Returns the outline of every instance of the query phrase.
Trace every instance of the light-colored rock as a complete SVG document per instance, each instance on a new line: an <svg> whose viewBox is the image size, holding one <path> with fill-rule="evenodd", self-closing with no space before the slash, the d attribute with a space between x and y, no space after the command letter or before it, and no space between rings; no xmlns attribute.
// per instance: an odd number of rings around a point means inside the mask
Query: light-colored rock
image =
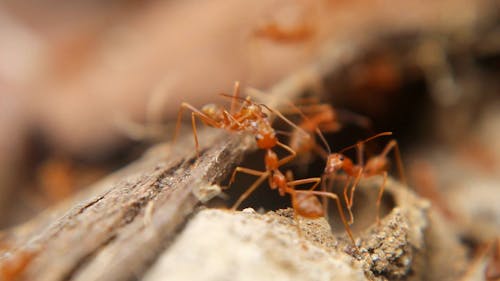
<svg viewBox="0 0 500 281"><path fill-rule="evenodd" d="M333 239L329 226L324 219L312 220L301 220L302 236L299 236L292 218L283 216L273 213L262 215L246 210L242 212L233 212L209 209L201 211L189 224L167 252L160 257L157 262L147 274L144 280L152 281L159 280L233 280L367 280L359 263L354 261L352 257L340 251L330 251L321 245L330 243Z"/></svg>

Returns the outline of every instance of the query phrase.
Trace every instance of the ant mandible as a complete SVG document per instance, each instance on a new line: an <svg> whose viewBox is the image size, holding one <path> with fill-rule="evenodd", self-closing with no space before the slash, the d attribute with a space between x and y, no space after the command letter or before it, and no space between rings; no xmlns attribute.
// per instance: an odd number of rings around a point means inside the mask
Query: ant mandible
<svg viewBox="0 0 500 281"><path fill-rule="evenodd" d="M349 194L348 196L348 187L351 180L347 180L343 190L343 195L346 202L350 218L349 224L352 224L354 220L352 210L355 190L361 178L367 178L378 175L383 175L383 180L379 190L376 203L377 209L376 222L380 225L380 206L387 179L389 166L388 154L391 150L395 150L395 157L402 182L406 182L403 169L400 152L397 141L393 139L388 143L380 154L369 158L365 165L363 162L363 155L364 143L380 137L392 135L392 132L382 132L364 140L358 142L354 145L347 147L336 153L329 153L323 175L324 179L334 176L339 171L343 171L351 178L355 178ZM352 160L343 154L345 151L355 147L357 150L358 164L354 164ZM327 146L328 152L331 149Z"/></svg>

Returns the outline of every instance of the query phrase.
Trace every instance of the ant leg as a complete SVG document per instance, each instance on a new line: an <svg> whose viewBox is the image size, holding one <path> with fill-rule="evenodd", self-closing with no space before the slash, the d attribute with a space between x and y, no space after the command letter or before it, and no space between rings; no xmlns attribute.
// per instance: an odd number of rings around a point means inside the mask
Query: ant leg
<svg viewBox="0 0 500 281"><path fill-rule="evenodd" d="M223 113L226 118L235 124L236 124L237 128L242 128L243 126L241 122L235 118L229 113L225 110L224 109ZM233 129L232 126L229 126L230 129Z"/></svg>
<svg viewBox="0 0 500 281"><path fill-rule="evenodd" d="M230 180L230 186L234 181L235 177L238 172L240 172L252 175L259 176L259 178L241 195L232 207L231 210L236 210L239 206L250 194L256 190L269 175L269 172L266 172L258 171L242 167L237 167L234 171Z"/></svg>
<svg viewBox="0 0 500 281"><path fill-rule="evenodd" d="M173 136L172 143L175 143L177 139L179 131L180 131L181 120L182 118L182 114L184 110L184 103L182 103L179 109L176 124L175 131Z"/></svg>
<svg viewBox="0 0 500 281"><path fill-rule="evenodd" d="M380 225L380 207L383 193L385 188L387 177L387 173L385 170L383 173L383 181L378 194L376 203L377 211L376 219L377 225Z"/></svg>
<svg viewBox="0 0 500 281"><path fill-rule="evenodd" d="M302 238L303 236L302 229L301 231L300 225L300 221L295 207L293 208L294 214L294 220L296 223L297 234L299 238ZM290 195L292 200L292 206L295 206L297 200L296 195L295 189L293 188L288 188L287 191Z"/></svg>
<svg viewBox="0 0 500 281"><path fill-rule="evenodd" d="M307 191L312 191L318 186L321 181L321 178L317 177L316 178L312 178L297 180L291 181L286 184L289 186L295 186L302 185L310 183L314 183L313 186Z"/></svg>
<svg viewBox="0 0 500 281"><path fill-rule="evenodd" d="M183 110L187 108L188 109L192 111L192 125L195 143L196 147L197 154L199 157L198 140L197 136L196 127L195 116L197 116L204 122L210 126L218 128L219 127L221 127L220 124L191 105L187 103L183 102L179 110L176 125L176 127L172 143L175 143L177 139L180 128Z"/></svg>
<svg viewBox="0 0 500 281"><path fill-rule="evenodd" d="M220 127L220 124L217 123L211 119L207 116L202 113L196 112L192 112L191 116L192 124L193 136L194 136L196 152L198 159L199 157L199 143L197 134L196 119L195 117L197 117L203 121L207 122L209 124L214 127ZM213 122L215 123L210 123Z"/></svg>
<svg viewBox="0 0 500 281"><path fill-rule="evenodd" d="M295 193L307 193L319 196L327 197L330 198L336 202L337 208L341 218L342 222L347 233L353 244L355 245L355 240L354 240L352 232L348 223L347 222L346 218L341 205L339 197L335 194L330 192L315 191L305 190L296 190Z"/></svg>
<svg viewBox="0 0 500 281"><path fill-rule="evenodd" d="M362 166L364 166L364 156L363 158L364 150L364 142L359 142L357 143L356 143L357 161L358 161L357 165Z"/></svg>
<svg viewBox="0 0 500 281"><path fill-rule="evenodd" d="M310 136L305 130L298 126L287 118L277 110L273 109L268 106L264 104L260 104L272 113L279 117L281 119L286 123L295 129L300 131L303 134L307 136Z"/></svg>
<svg viewBox="0 0 500 281"><path fill-rule="evenodd" d="M382 132L361 141L358 141L356 144L345 147L338 152L341 153L342 153L348 150L359 146L360 143L364 143L363 144L380 137L384 136L388 136L394 134L391 132Z"/></svg>
<svg viewBox="0 0 500 281"><path fill-rule="evenodd" d="M408 183L406 179L400 151L399 146L396 140L391 140L386 146L381 154L382 156L386 157L389 152L393 149L394 149L396 161L397 163L398 172L400 176L400 180L405 184Z"/></svg>
<svg viewBox="0 0 500 281"><path fill-rule="evenodd" d="M322 192L326 192L332 189L333 185L333 184L335 181L335 177L328 177L325 175L323 175L321 179L321 190ZM328 201L326 197L322 197L322 201L323 209L325 216L326 219L329 220L328 211ZM327 185L327 180L331 180L329 181L328 182L328 188Z"/></svg>
<svg viewBox="0 0 500 281"><path fill-rule="evenodd" d="M296 152L290 147L278 141L277 144L279 146L283 148L292 154L288 156L279 160L278 165L278 167L283 165L293 160L296 156Z"/></svg>
<svg viewBox="0 0 500 281"><path fill-rule="evenodd" d="M230 185L234 182L236 175L239 172L248 174L256 176L261 176L267 173L265 172L259 171L243 167L236 167L232 174L232 175L230 179Z"/></svg>
<svg viewBox="0 0 500 281"><path fill-rule="evenodd" d="M343 189L343 193L344 199L347 205L349 205L349 199L348 192L351 181L351 177L348 177L344 185Z"/></svg>
<svg viewBox="0 0 500 281"><path fill-rule="evenodd" d="M350 215L350 219L349 224L353 224L354 222L354 218L352 213L352 209L354 197L354 193L357 186L363 174L363 168L361 168L358 173L351 188L350 197L348 202L347 203L347 207Z"/></svg>
<svg viewBox="0 0 500 281"><path fill-rule="evenodd" d="M195 144L195 147L197 158L199 158L199 143L197 133L196 122L195 117L196 117L194 112L192 112L191 117L192 127Z"/></svg>
<svg viewBox="0 0 500 281"><path fill-rule="evenodd" d="M348 177L345 184L344 183L343 192L344 200L346 204L348 210L349 216L349 224L351 225L354 221L354 217L352 211L348 194L348 192L352 177Z"/></svg>

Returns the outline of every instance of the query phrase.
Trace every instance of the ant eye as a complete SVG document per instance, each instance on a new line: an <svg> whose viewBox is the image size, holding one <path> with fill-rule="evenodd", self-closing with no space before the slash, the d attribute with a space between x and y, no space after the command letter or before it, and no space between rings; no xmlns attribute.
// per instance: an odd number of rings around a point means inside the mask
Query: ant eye
<svg viewBox="0 0 500 281"><path fill-rule="evenodd" d="M339 160L340 159L342 161L344 161L344 156L340 156Z"/></svg>

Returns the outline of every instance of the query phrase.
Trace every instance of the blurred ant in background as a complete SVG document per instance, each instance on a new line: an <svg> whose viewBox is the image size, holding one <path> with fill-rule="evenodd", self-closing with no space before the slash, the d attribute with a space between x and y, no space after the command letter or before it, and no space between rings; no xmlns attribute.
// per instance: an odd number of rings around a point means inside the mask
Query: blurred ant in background
<svg viewBox="0 0 500 281"><path fill-rule="evenodd" d="M315 133L322 139L323 143L327 143L322 133L334 133L338 132L342 129L344 124L353 124L359 127L367 130L371 130L371 121L365 117L348 111L335 108L330 104L326 103L320 103L317 98L305 98L294 103L290 102L290 111L286 114L299 114L303 120L296 125L308 133L309 137L305 137L299 131L295 130L290 133L289 142L290 147L296 151L299 156L299 163L306 165L310 163L312 156L312 152L326 159L329 153L316 143Z"/></svg>
<svg viewBox="0 0 500 281"><path fill-rule="evenodd" d="M275 22L271 22L261 26L253 31L253 36L257 38L266 39L270 40L274 42L285 44L295 43L299 43L310 40L314 35L314 29L312 26L305 23L300 24L291 28L285 28L281 26Z"/></svg>

